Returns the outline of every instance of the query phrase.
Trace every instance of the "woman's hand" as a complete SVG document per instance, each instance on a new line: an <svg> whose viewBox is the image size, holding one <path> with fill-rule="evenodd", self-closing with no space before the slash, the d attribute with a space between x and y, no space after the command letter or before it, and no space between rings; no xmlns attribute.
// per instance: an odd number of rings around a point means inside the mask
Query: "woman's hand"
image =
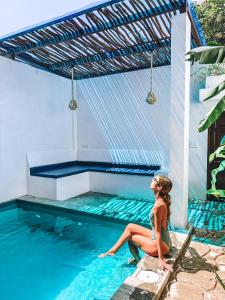
<svg viewBox="0 0 225 300"><path fill-rule="evenodd" d="M103 253L98 256L100 258L104 258L106 256L113 256L116 254L114 253L109 251L104 253Z"/></svg>
<svg viewBox="0 0 225 300"><path fill-rule="evenodd" d="M171 272L173 271L173 270L172 266L164 261L164 259L159 259L159 267L163 270L167 270Z"/></svg>

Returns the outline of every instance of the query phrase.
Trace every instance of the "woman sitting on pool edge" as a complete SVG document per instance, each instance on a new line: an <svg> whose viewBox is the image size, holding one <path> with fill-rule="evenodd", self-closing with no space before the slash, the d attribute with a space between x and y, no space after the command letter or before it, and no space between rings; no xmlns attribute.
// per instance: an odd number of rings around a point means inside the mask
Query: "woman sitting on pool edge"
<svg viewBox="0 0 225 300"><path fill-rule="evenodd" d="M105 253L99 255L101 258L109 255L112 256L121 248L127 240L131 252L134 258L133 262L136 263L141 259L139 255L138 247L144 251L147 255L159 257L159 265L163 270L167 270L172 271L171 265L167 264L164 259L163 256L169 253L172 247L172 243L170 237L168 229L168 223L170 215L170 204L171 204L169 192L171 191L172 187L172 183L170 179L165 176L158 175L153 178L151 182L150 187L153 191L155 195L155 202L153 207L149 214L150 220L152 226L152 230L142 226L132 223L127 225L124 231L121 236L111 249Z"/></svg>

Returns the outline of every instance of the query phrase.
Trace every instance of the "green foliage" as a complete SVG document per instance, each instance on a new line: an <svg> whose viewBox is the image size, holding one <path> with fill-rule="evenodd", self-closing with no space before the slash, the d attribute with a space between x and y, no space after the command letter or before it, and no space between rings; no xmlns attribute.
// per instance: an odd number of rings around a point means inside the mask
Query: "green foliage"
<svg viewBox="0 0 225 300"><path fill-rule="evenodd" d="M216 168L211 171L211 189L209 190L216 190L216 177L219 172L223 172L225 169L225 160L223 160L219 163L221 164Z"/></svg>
<svg viewBox="0 0 225 300"><path fill-rule="evenodd" d="M214 66L213 69L220 67L220 64L225 64L225 12L225 0L206 0L200 4L195 4L198 17L201 23L206 40L208 44L215 47L199 47L187 53L189 56L188 60L193 64L198 61L201 64L210 64ZM225 109L225 95L215 104L200 123L198 129L200 132L205 130L211 126L219 117ZM216 190L216 179L218 172L225 172L225 160L222 160L217 168L213 169L211 172L211 188L206 192L210 195L213 195L218 198L225 197L225 190ZM221 140L220 145L216 151L209 156L209 160L210 164L215 158L225 158L225 135ZM207 100L220 94L225 88L225 82L223 82L215 88L203 101Z"/></svg>
<svg viewBox="0 0 225 300"><path fill-rule="evenodd" d="M202 26L205 37L208 45L225 45L225 12L224 14L225 8L225 1L223 0L206 0L200 4L195 3L195 6L198 17Z"/></svg>
<svg viewBox="0 0 225 300"><path fill-rule="evenodd" d="M208 190L207 193L213 195L218 198L223 197L225 197L225 190L217 190L216 187L216 177L219 172L224 172L225 168L225 160L222 160L219 166L211 171L211 189ZM225 136L223 136L220 142L220 146L216 149L216 151L209 155L209 162L210 163L216 158L225 158Z"/></svg>
<svg viewBox="0 0 225 300"><path fill-rule="evenodd" d="M218 119L225 109L225 96L221 99L220 99L218 103L212 107L208 113L206 115L202 121L201 119L199 126L198 131L201 132L207 129L208 128Z"/></svg>
<svg viewBox="0 0 225 300"><path fill-rule="evenodd" d="M189 55L189 58L187 60L191 62L193 65L195 62L199 62L201 64L225 64L225 46L215 46L213 47L199 47L192 50L186 53L186 55Z"/></svg>
<svg viewBox="0 0 225 300"><path fill-rule="evenodd" d="M208 46L210 47L202 47L196 48L185 54L189 56L187 60L192 62L193 65L195 62L199 62L201 64L210 64L219 63L224 64L225 62L225 46L216 46L212 47ZM223 96L218 102L215 106L214 105L206 115L203 120L200 121L199 128L198 127L199 132L201 132L207 129L218 119L225 109L225 96ZM221 84L214 89L213 90L204 100L204 101L210 99L215 96L220 94L221 91L225 89L225 84L223 81Z"/></svg>
<svg viewBox="0 0 225 300"><path fill-rule="evenodd" d="M220 145L211 155L210 153L209 159L209 163L210 163L216 158L225 158L225 137L224 135L222 139L221 140Z"/></svg>
<svg viewBox="0 0 225 300"><path fill-rule="evenodd" d="M210 189L208 189L207 192L207 194L212 195L215 197L219 199L220 197L223 198L221 197L225 198L225 190Z"/></svg>
<svg viewBox="0 0 225 300"><path fill-rule="evenodd" d="M215 76L225 74L225 64L211 64L200 68L191 75L195 81L202 81L206 80L206 77L209 76Z"/></svg>
<svg viewBox="0 0 225 300"><path fill-rule="evenodd" d="M217 95L225 89L225 81L223 81L223 82L219 84L216 88L213 89L203 101L209 100L210 99Z"/></svg>

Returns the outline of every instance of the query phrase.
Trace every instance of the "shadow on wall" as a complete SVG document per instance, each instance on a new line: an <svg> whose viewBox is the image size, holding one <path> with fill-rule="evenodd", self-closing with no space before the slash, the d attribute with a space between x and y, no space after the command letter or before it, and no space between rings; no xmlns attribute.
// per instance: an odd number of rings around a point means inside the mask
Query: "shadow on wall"
<svg viewBox="0 0 225 300"><path fill-rule="evenodd" d="M134 163L157 164L167 167L169 154L169 137L170 81L170 66L158 68L153 69L153 89L158 99L154 105L148 105L145 100L150 89L150 69L99 78L84 80L78 82L78 93L77 97L79 102L78 123L78 149L99 149L108 150L113 162L130 162Z"/></svg>

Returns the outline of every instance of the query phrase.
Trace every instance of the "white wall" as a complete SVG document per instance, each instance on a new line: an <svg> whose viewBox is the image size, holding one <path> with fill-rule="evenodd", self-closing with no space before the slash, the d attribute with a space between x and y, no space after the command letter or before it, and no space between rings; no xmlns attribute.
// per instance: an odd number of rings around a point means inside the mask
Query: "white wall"
<svg viewBox="0 0 225 300"><path fill-rule="evenodd" d="M172 17L171 39L171 90L170 113L170 159L169 176L173 183L173 188L171 192L172 201L171 210L171 223L176 227L185 227L187 223L188 199L188 172L189 167L188 163L189 153L189 121L190 115L189 111L190 103L190 63L185 60L185 54L191 49L191 23L186 13L178 15Z"/></svg>
<svg viewBox="0 0 225 300"><path fill-rule="evenodd" d="M0 201L4 201L13 198L26 194L26 152L33 152L55 150L70 150L73 148L72 141L72 119L71 112L68 108L68 104L70 99L70 81L60 77L31 67L24 64L0 57ZM65 161L70 159L70 157L65 157Z"/></svg>
<svg viewBox="0 0 225 300"><path fill-rule="evenodd" d="M79 103L78 120L78 136L77 145L78 147L77 158L81 160L99 160L141 163L158 163L167 169L169 153L169 118L170 96L170 66L158 68L154 68L153 73L153 89L158 99L154 105L148 105L145 100L150 89L150 69L109 76L83 80L78 82L77 93L77 98Z"/></svg>
<svg viewBox="0 0 225 300"><path fill-rule="evenodd" d="M210 101L199 102L199 89L205 87L205 81L196 75L194 76L198 69L204 67L204 65L195 64L191 69L191 84L190 107L190 122L189 157L189 198L195 198L204 200L206 199L207 183L207 164L208 130L201 132L198 131L199 122L203 119L206 114L215 103L216 102Z"/></svg>

